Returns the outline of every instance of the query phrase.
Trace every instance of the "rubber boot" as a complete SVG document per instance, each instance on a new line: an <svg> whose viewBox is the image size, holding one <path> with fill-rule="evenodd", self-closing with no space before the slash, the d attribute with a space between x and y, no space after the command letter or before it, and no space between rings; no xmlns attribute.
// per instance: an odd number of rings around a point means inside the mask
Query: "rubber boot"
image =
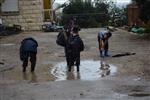
<svg viewBox="0 0 150 100"><path fill-rule="evenodd" d="M68 72L71 72L71 66L68 66Z"/></svg>
<svg viewBox="0 0 150 100"><path fill-rule="evenodd" d="M25 72L26 72L26 67L24 66L22 71Z"/></svg>
<svg viewBox="0 0 150 100"><path fill-rule="evenodd" d="M35 67L31 67L31 72L34 72Z"/></svg>
<svg viewBox="0 0 150 100"><path fill-rule="evenodd" d="M34 72L35 68L36 62L31 62L31 72Z"/></svg>
<svg viewBox="0 0 150 100"><path fill-rule="evenodd" d="M105 56L107 57L111 56L108 54L108 50L105 50Z"/></svg>
<svg viewBox="0 0 150 100"><path fill-rule="evenodd" d="M81 71L80 70L78 65L77 68L77 72Z"/></svg>
<svg viewBox="0 0 150 100"><path fill-rule="evenodd" d="M104 57L104 50L100 50L100 57Z"/></svg>

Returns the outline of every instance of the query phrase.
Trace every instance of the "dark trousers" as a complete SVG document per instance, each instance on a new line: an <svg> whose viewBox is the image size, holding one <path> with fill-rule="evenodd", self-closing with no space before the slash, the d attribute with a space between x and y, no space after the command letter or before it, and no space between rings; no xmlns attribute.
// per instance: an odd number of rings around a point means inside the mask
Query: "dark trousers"
<svg viewBox="0 0 150 100"><path fill-rule="evenodd" d="M79 71L80 61L80 55L78 56L73 56L69 55L68 57L67 55L66 61L67 59L68 71L71 71L71 67L74 65L77 66L77 71Z"/></svg>
<svg viewBox="0 0 150 100"><path fill-rule="evenodd" d="M23 65L23 71L25 71L27 66L28 66L28 61L30 58L31 66L31 72L33 72L35 68L36 62L36 53L34 52L24 52L25 58L24 56Z"/></svg>
<svg viewBox="0 0 150 100"><path fill-rule="evenodd" d="M108 42L107 42L104 47L104 50L108 51L109 47L109 46Z"/></svg>

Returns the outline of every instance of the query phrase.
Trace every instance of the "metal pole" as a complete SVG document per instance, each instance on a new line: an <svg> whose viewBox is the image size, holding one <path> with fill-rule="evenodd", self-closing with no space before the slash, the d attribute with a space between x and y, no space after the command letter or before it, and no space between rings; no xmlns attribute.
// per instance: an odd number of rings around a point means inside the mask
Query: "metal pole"
<svg viewBox="0 0 150 100"><path fill-rule="evenodd" d="M53 21L54 20L53 15L53 0L50 0L50 11L51 21Z"/></svg>

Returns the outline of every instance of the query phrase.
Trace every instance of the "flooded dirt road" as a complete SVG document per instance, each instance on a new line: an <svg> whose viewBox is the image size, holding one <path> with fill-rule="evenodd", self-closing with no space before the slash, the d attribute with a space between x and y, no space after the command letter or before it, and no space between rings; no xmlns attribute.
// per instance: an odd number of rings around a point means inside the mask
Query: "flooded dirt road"
<svg viewBox="0 0 150 100"><path fill-rule="evenodd" d="M53 32L49 32L45 33L41 32L24 32L20 34L5 37L1 37L0 42L0 100L149 100L150 98L150 44L149 46L150 41L144 39L140 36L133 34L127 32L119 29L115 31L109 41L110 45L110 53L112 56L118 54L123 54L127 52L136 53L135 55L124 56L120 57L109 57L102 59L99 57L98 46L96 37L99 30L98 27L94 29L83 29L80 31L80 35L84 42L85 46L85 50L81 54L81 61L80 72L76 72L76 66L74 66L72 72L67 72L64 54L64 48L58 46L55 42L57 33ZM30 63L26 73L22 73L22 63L19 59L19 50L20 42L23 38L33 36L39 43L37 59L37 65L34 73L30 73ZM110 66L107 68L101 68L101 62L102 62Z"/></svg>

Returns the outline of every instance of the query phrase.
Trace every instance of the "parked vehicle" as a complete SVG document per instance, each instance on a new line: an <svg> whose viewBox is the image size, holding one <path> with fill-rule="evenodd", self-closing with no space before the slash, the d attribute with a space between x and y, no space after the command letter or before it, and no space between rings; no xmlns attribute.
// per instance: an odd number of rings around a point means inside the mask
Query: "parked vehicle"
<svg viewBox="0 0 150 100"><path fill-rule="evenodd" d="M10 35L15 34L17 34L21 32L21 26L19 25L8 26L6 25L0 24L0 36Z"/></svg>
<svg viewBox="0 0 150 100"><path fill-rule="evenodd" d="M61 26L54 24L43 24L42 26L42 30L45 32L60 32L58 31L63 30L63 26Z"/></svg>
<svg viewBox="0 0 150 100"><path fill-rule="evenodd" d="M10 35L15 34L17 34L21 32L21 26L19 25L14 24L12 25L7 25L3 24L3 22L1 18L0 19L0 36Z"/></svg>

